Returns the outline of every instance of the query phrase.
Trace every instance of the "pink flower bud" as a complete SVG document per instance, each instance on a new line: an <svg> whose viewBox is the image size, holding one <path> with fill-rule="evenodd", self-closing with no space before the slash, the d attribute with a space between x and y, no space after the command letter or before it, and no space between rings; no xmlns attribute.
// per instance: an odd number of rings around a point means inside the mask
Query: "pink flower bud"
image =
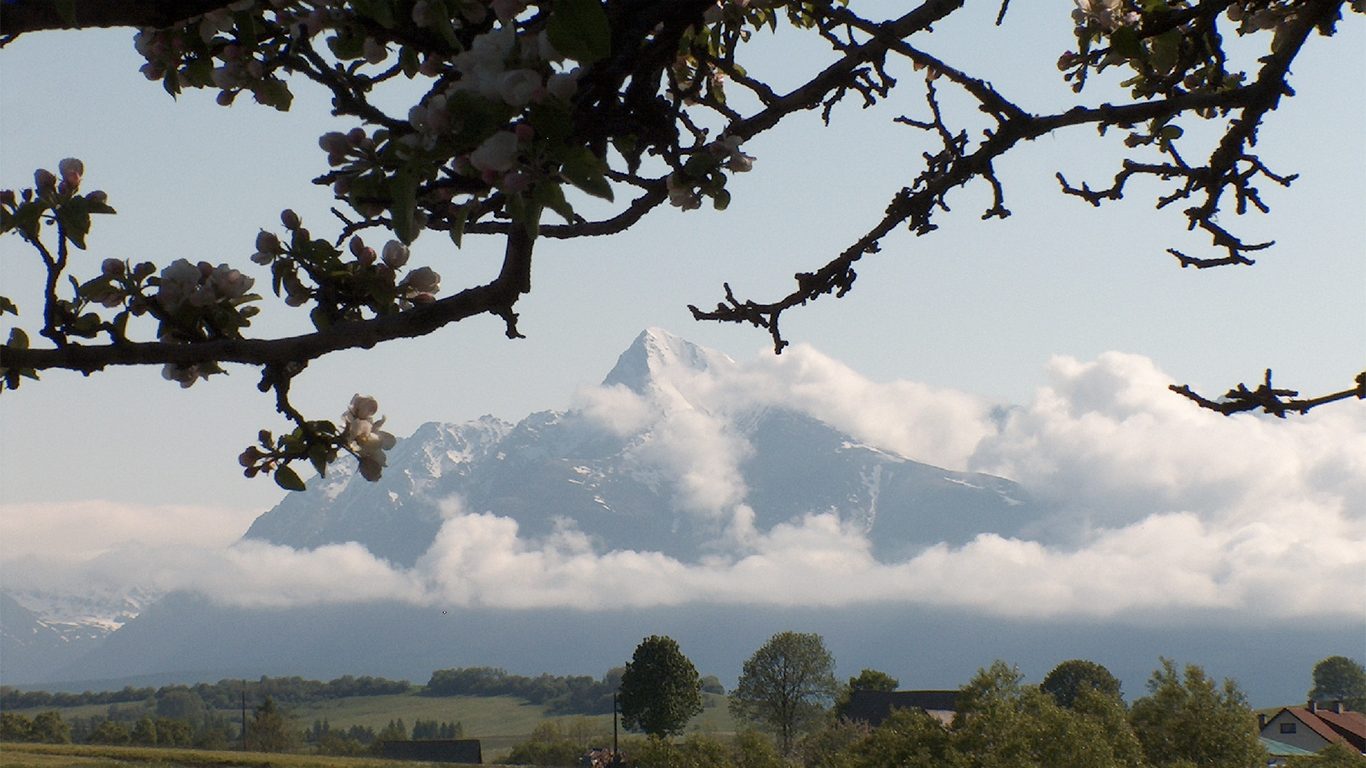
<svg viewBox="0 0 1366 768"><path fill-rule="evenodd" d="M34 173L35 185L40 194L46 192L54 191L57 181L56 176L51 172L45 169L39 169Z"/></svg>
<svg viewBox="0 0 1366 768"><path fill-rule="evenodd" d="M59 172L63 180L73 191L79 188L79 185L84 172L83 162L75 158L66 158L59 162Z"/></svg>
<svg viewBox="0 0 1366 768"><path fill-rule="evenodd" d="M366 132L361 128L357 127L350 130L346 135L347 140L349 145L354 148L361 148L367 138Z"/></svg>
<svg viewBox="0 0 1366 768"><path fill-rule="evenodd" d="M108 196L103 190L96 190L86 195L86 197L89 202L101 205L107 204Z"/></svg>
<svg viewBox="0 0 1366 768"><path fill-rule="evenodd" d="M391 240L383 247L383 259L386 264L392 268L396 269L400 268L406 264L410 255L409 249L399 241Z"/></svg>
<svg viewBox="0 0 1366 768"><path fill-rule="evenodd" d="M507 193L516 193L521 192L527 189L529 185L529 177L525 174L519 171L515 171L505 175L501 181L500 188Z"/></svg>
<svg viewBox="0 0 1366 768"><path fill-rule="evenodd" d="M338 132L330 132L321 136L319 140L320 147L329 154L345 154L353 147L348 135Z"/></svg>
<svg viewBox="0 0 1366 768"><path fill-rule="evenodd" d="M256 247L258 252L266 254L271 254L278 255L284 251L277 236L273 233L261 230L256 239Z"/></svg>
<svg viewBox="0 0 1366 768"><path fill-rule="evenodd" d="M114 277L121 276L125 270L125 264L121 261L113 258L109 258L104 260L101 266L101 271L105 276Z"/></svg>
<svg viewBox="0 0 1366 768"><path fill-rule="evenodd" d="M292 231L298 229L301 225L301 218L291 209L285 209L281 215L281 221L286 228Z"/></svg>
<svg viewBox="0 0 1366 768"><path fill-rule="evenodd" d="M221 90L216 97L216 103L220 106L228 107L232 105L237 95L238 91L234 90Z"/></svg>

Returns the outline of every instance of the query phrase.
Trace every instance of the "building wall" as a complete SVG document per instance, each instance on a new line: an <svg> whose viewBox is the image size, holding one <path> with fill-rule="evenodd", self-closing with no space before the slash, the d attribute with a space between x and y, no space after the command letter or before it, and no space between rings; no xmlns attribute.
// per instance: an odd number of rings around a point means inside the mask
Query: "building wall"
<svg viewBox="0 0 1366 768"><path fill-rule="evenodd" d="M1330 743L1311 728L1287 711L1282 710L1275 718L1268 721L1259 734L1263 737L1311 751L1316 752L1325 747ZM1282 727L1285 723L1294 727L1294 732L1283 732Z"/></svg>

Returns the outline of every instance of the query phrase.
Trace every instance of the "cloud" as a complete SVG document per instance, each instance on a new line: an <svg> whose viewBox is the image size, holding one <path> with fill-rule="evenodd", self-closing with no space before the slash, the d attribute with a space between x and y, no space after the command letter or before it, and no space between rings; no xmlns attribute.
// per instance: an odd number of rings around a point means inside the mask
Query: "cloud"
<svg viewBox="0 0 1366 768"><path fill-rule="evenodd" d="M143 505L94 500L73 502L0 504L0 562L28 558L74 562L84 561L135 542L158 546L223 547L236 540L261 510L204 505Z"/></svg>
<svg viewBox="0 0 1366 768"><path fill-rule="evenodd" d="M1228 418L1194 408L1165 389L1171 380L1146 358L1112 352L1087 363L1061 357L1049 364L1048 382L1028 405L1003 411L975 397L905 382L874 384L813 350L797 348L792 355L718 372L672 371L663 394L639 395L621 387L580 392L580 412L632 438L636 467L677 484L680 505L704 515L727 515L736 549L687 564L657 552L599 551L570 525L536 542L522 537L514 520L464 511L458 498L443 505L443 524L429 550L412 568L397 568L352 543L302 552L254 541L218 547L207 533L203 541L152 538L144 523L159 512L121 515L124 544L101 550L88 541L80 551L100 553L81 566L91 578L133 581L163 590L192 589L233 604L274 605L392 599L418 604L519 608L682 605L691 602L817 606L892 602L947 606L1002 616L1110 618L1164 617L1188 611L1258 621L1361 616L1366 600L1366 407L1349 402L1285 420L1249 415ZM883 450L1010 477L1062 510L1054 524L1074 532L1062 545L985 533L960 547L935 545L899 563L878 562L862 532L818 511L765 531L754 531L739 467L751 448L734 425L737 415L778 403L800 408Z"/></svg>

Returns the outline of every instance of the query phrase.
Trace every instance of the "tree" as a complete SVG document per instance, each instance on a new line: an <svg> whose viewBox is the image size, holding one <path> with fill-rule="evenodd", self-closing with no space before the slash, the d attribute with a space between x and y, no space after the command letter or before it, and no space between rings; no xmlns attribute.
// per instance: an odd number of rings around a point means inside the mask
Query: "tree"
<svg viewBox="0 0 1366 768"><path fill-rule="evenodd" d="M843 717L854 691L895 691L899 685L898 680L881 671L869 669L863 669L859 675L851 678L841 691L834 706L833 710L835 717Z"/></svg>
<svg viewBox="0 0 1366 768"><path fill-rule="evenodd" d="M796 737L818 722L840 687L833 675L834 659L819 634L785 631L774 635L744 663L741 675L730 697L730 712L735 717L777 733L780 751L785 755L791 754Z"/></svg>
<svg viewBox="0 0 1366 768"><path fill-rule="evenodd" d="M1221 688L1196 665L1186 665L1183 675L1172 660L1163 658L1159 669L1154 672L1148 683L1149 695L1135 701L1131 709L1130 719L1147 761L1156 768L1191 764L1216 768L1254 768L1265 764L1265 755L1258 738L1257 722L1236 682L1227 678Z"/></svg>
<svg viewBox="0 0 1366 768"><path fill-rule="evenodd" d="M1322 702L1343 701L1347 708L1359 712L1366 711L1366 669L1359 663L1347 657L1336 655L1325 658L1316 664L1313 671L1313 686L1308 695L1309 700Z"/></svg>
<svg viewBox="0 0 1366 768"><path fill-rule="evenodd" d="M997 163L1028 142L1063 131L1116 129L1128 157L1106 189L1058 177L1062 192L1096 206L1121 199L1134 179L1159 185L1157 207L1180 209L1183 224L1210 237L1212 255L1170 251L1182 267L1245 265L1271 242L1246 242L1219 215L1266 208L1259 188L1292 181L1253 152L1258 129L1289 95L1291 67L1315 34L1331 36L1346 9L1366 10L1349 0L1234 0L1153 2L1086 0L1073 14L1076 43L1057 63L1077 93L1107 70L1128 69L1123 91L1061 105L1028 102L973 75L971 50L940 58L927 52L929 37L965 5L953 0L925 0L892 19L869 18L835 0L717 3L713 0L547 0L458 3L448 0L355 0L321 7L302 2L152 2L14 0L6 3L4 42L45 29L134 26L144 74L172 93L211 87L225 106L248 94L262 105L288 111L297 81L310 80L330 93L334 112L356 125L319 138L329 169L313 180L336 193L338 222L316 237L291 210L256 237L254 262L269 269L272 292L288 307L307 310L312 332L259 339L247 335L261 299L253 278L229 264L104 259L98 271L71 256L88 248L93 216L114 214L110 194L80 190L85 166L74 157L36 173L33 187L0 194L0 231L16 233L32 246L46 273L39 312L29 306L0 349L0 373L7 388L54 368L92 373L116 365L155 365L184 387L236 363L259 367L260 385L292 427L285 435L265 431L240 457L248 475L271 474L286 489L303 487L292 463L309 461L321 472L342 453L353 454L365 478L379 478L393 437L382 430L375 400L357 396L339 423L307 417L290 402L291 384L314 359L431 332L478 315L500 318L509 337L519 337L516 304L531 288L533 249L544 241L620 233L666 203L682 208L729 205L728 179L754 165L742 145L800 113L819 108L825 119L848 98L866 106L887 99L896 87L924 88L923 114L898 119L936 143L870 226L824 264L798 274L788 294L766 302L741 298L726 284L714 309L691 308L698 320L751 324L770 333L776 352L788 344L779 327L784 312L827 295L843 296L855 286L855 265L900 226L925 236L958 188L977 182L992 194L984 220L1009 216ZM816 36L833 51L834 63L794 62L795 87L781 91L747 74L745 44L760 30L782 25ZM1341 392L1307 398L1273 385L1269 370L1264 381L1213 400L1182 386L1174 389L1204 407L1227 413L1259 409L1279 416L1366 394L1366 371ZM500 237L505 255L495 278L455 289L426 263L440 232L459 245L465 237ZM587 195L613 204L594 221L579 214ZM408 110L389 111L390 93L414 93L423 93ZM948 106L960 98L975 107L962 117ZM1228 36L1249 37L1249 45L1225 46ZM22 309L6 297L0 313ZM996 23L1008 24L1006 0Z"/></svg>
<svg viewBox="0 0 1366 768"><path fill-rule="evenodd" d="M297 739L295 734L290 730L285 714L280 710L271 696L266 696L261 704L255 710L247 731L247 743L250 750L262 752L284 752L293 748Z"/></svg>
<svg viewBox="0 0 1366 768"><path fill-rule="evenodd" d="M691 661L681 653L676 641L669 637L653 635L641 641L621 676L620 691L620 706L623 723L628 729L639 729L652 736L661 737L680 734L690 719L703 711L700 677Z"/></svg>
<svg viewBox="0 0 1366 768"><path fill-rule="evenodd" d="M1102 665L1087 660L1070 660L1061 663L1046 676L1040 685L1041 690L1051 695L1060 706L1070 708L1074 705L1080 691L1085 688L1116 698L1120 697L1121 683Z"/></svg>
<svg viewBox="0 0 1366 768"><path fill-rule="evenodd" d="M1366 768L1366 756L1343 743L1332 743L1313 756L1290 756L1284 764L1284 768Z"/></svg>
<svg viewBox="0 0 1366 768"><path fill-rule="evenodd" d="M953 724L953 741L957 751L969 759L969 764L986 765L1037 766L1041 768L1116 768L1140 764L1140 746L1126 721L1124 707L1117 698L1098 693L1093 689L1082 689L1072 709L1059 706L1052 696L1036 687L1023 685L1021 673L999 660L977 674L961 691Z"/></svg>

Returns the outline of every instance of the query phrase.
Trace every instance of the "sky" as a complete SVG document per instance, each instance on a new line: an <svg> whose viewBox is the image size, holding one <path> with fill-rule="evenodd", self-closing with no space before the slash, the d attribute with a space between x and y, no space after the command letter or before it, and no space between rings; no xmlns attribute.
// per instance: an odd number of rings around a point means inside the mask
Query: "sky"
<svg viewBox="0 0 1366 768"><path fill-rule="evenodd" d="M902 565L877 565L819 515L753 543L755 560L693 571L641 558L643 601L667 601L671 583L710 589L722 600L745 584L804 583L810 599L840 600L831 572L850 594L870 584L893 584L891 599L929 600L956 573L952 601L981 610L1103 616L1136 610L1227 609L1255 614L1260 596L1303 570L1331 580L1311 595L1285 593L1273 615L1282 619L1361 617L1366 512L1365 406L1354 401L1292 420L1202 414L1164 390L1172 382L1215 394L1272 366L1280 383L1315 394L1343 389L1364 365L1366 144L1359 135L1366 104L1366 23L1352 15L1332 40L1312 39L1291 80L1298 93L1262 128L1258 149L1275 171L1301 174L1289 190L1263 187L1272 214L1220 219L1239 234L1278 241L1252 268L1182 271L1164 249L1210 254L1203 236L1187 233L1179 210L1153 211L1159 184L1137 184L1127 200L1098 209L1058 193L1054 172L1103 186L1118 168L1117 135L1102 139L1089 130L1043 137L1000 163L1010 219L980 222L991 193L981 184L956 193L930 236L896 233L860 265L856 288L842 300L824 299L784 315L785 336L801 346L776 359L762 331L692 322L686 304L713 305L727 280L740 294L765 300L788 292L792 273L820 266L874 224L892 193L912 180L928 139L891 118L924 115L923 93L908 67L892 100L876 108L838 107L827 130L813 113L745 144L755 170L734 178L727 212L659 210L631 232L610 238L538 244L533 292L518 305L525 340L505 340L500 321L477 317L429 337L317 360L294 386L294 403L307 414L337 419L354 392L376 396L391 431L405 436L426 421L464 421L488 413L514 421L534 411L602 405L595 386L643 327L658 326L731 356L771 389L886 449L941 466L992 472L1064 501L1091 528L1078 548L1056 552L1033 543L983 538L963 550L933 549ZM354 548L312 554L230 545L284 494L267 479L245 480L235 459L261 429L283 426L249 369L181 390L153 369L50 374L0 398L0 564L7 573L226 592L227 574L294 574L301 600L328 599L325 586L341 571L386 594L470 587L476 600L537 604L568 599L542 588L572 572L586 578L611 561L566 550L528 550L498 519L456 514L425 575L400 572ZM316 234L333 231L330 194L307 183L326 168L316 137L351 125L328 117L324 95L302 82L289 115L241 101L225 110L203 91L172 98L141 77L128 30L27 35L0 51L0 187L29 186L33 170L74 155L86 163L85 189L104 188L119 215L97 221L80 268L93 273L102 258L227 262L266 275L248 261L257 232L292 207ZM941 27L929 48L966 67L983 67L998 90L1039 111L1064 107L1072 96L1052 64L1071 38L1068 15L1012 13L1000 29L985 6ZM496 242L452 246L431 233L415 243L414 261L434 265L448 290L490 278L499 263ZM0 288L35 318L36 257L15 237L1 238ZM752 70L782 83L812 52L800 40L760 38ZM525 582L439 560L473 540L504 554ZM273 302L252 331L281 334L306 327ZM1112 76L1082 98L1089 104L1117 98ZM1142 574L1167 576L1140 594L1128 588ZM278 581L261 576L261 600L279 594ZM1004 424L986 418L998 405L1012 410Z"/></svg>

